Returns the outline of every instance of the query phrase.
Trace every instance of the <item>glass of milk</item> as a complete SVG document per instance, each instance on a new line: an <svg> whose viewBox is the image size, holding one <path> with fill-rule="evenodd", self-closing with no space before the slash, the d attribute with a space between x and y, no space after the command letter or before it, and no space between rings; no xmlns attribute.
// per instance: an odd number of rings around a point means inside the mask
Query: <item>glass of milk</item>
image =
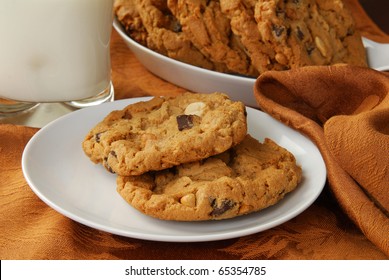
<svg viewBox="0 0 389 280"><path fill-rule="evenodd" d="M0 115L27 110L39 103L62 102L77 108L86 107L113 100L114 91L111 80L110 44L113 16L113 0L0 0Z"/></svg>

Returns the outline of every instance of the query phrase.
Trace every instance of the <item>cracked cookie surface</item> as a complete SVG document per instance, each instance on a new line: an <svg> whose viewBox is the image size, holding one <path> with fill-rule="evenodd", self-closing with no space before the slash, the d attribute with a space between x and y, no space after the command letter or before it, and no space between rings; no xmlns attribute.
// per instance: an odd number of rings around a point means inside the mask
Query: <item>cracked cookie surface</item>
<svg viewBox="0 0 389 280"><path fill-rule="evenodd" d="M114 12L118 20L122 25L129 36L136 41L141 44L147 47L147 39L148 35L147 31L144 26L137 9L134 1L122 0L114 0Z"/></svg>
<svg viewBox="0 0 389 280"><path fill-rule="evenodd" d="M148 31L145 46L162 54L189 64L220 72L255 77L264 72L274 70L279 71L312 65L324 65L347 64L367 67L367 59L361 36L356 29L351 13L341 0L174 0L118 0L123 7L127 2L127 17L123 8L116 11L131 38L144 43L144 30Z"/></svg>
<svg viewBox="0 0 389 280"><path fill-rule="evenodd" d="M229 19L221 12L219 1L195 0L168 0L168 7L181 24L184 35L208 58L215 63L224 64L227 68L225 72L240 74L250 76L257 76L258 72L251 64L251 60L231 30Z"/></svg>
<svg viewBox="0 0 389 280"><path fill-rule="evenodd" d="M127 202L142 213L164 220L191 221L214 220L226 219L258 211L275 204L296 188L301 179L302 173L293 155L288 151L267 138L262 144L248 134L242 142L223 153L197 162L188 163L170 168L170 169L147 173L140 176L117 176L117 191Z"/></svg>
<svg viewBox="0 0 389 280"><path fill-rule="evenodd" d="M190 40L187 40L182 32L180 23L172 14L168 8L166 0L136 0L134 6L143 24L143 28L147 31L147 37L146 41L147 47L157 52L183 62L192 64L204 68L212 70L223 71L220 65L215 65L210 61L194 46Z"/></svg>
<svg viewBox="0 0 389 280"><path fill-rule="evenodd" d="M361 66L367 66L366 57L360 34L356 31L354 21L350 13L340 0L329 1L323 0L220 0L222 11L230 18L232 30L238 35L250 56L253 64L260 73L271 70L284 70L311 65L332 65L340 63L346 63Z"/></svg>
<svg viewBox="0 0 389 280"><path fill-rule="evenodd" d="M230 100L227 95L220 93L203 94L186 93L176 97L156 97L148 101L132 104L121 110L113 111L87 134L82 144L83 149L86 154L93 162L102 164L111 172L124 176L141 174L151 170L160 170L184 163L203 159L213 155L221 153L242 141L247 133L246 109L243 103Z"/></svg>
<svg viewBox="0 0 389 280"><path fill-rule="evenodd" d="M269 0L267 1L258 1L255 6L254 16L263 41L271 45L274 51L274 55L270 59L279 67L289 69L309 65L330 65L340 63L347 63L362 66L367 66L366 62L365 51L362 43L360 34L356 31L354 21L350 13L341 0L327 1L329 0Z"/></svg>

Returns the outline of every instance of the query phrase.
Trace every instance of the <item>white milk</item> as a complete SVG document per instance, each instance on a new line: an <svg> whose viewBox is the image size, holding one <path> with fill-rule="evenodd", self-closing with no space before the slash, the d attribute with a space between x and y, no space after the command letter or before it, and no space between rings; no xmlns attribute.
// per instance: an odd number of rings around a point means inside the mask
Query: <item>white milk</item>
<svg viewBox="0 0 389 280"><path fill-rule="evenodd" d="M78 100L97 95L109 86L110 80L110 64L109 45L112 26L112 10L113 0L0 0L0 97L21 101L42 102L48 102Z"/></svg>

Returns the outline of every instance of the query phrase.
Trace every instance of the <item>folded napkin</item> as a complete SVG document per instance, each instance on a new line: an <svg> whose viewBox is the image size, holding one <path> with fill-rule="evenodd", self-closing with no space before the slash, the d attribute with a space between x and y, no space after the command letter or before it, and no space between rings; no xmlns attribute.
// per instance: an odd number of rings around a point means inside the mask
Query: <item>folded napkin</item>
<svg viewBox="0 0 389 280"><path fill-rule="evenodd" d="M326 164L330 189L344 211L362 231L368 239L389 256L389 76L383 73L366 68L342 65L329 67L311 66L289 71L277 72L272 71L265 73L258 78L254 87L254 94L260 108L282 122L308 136L319 148Z"/></svg>

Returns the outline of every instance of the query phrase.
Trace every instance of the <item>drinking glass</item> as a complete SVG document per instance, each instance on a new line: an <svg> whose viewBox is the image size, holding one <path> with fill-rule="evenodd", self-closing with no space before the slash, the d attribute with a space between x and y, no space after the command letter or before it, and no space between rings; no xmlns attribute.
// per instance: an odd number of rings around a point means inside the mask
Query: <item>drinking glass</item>
<svg viewBox="0 0 389 280"><path fill-rule="evenodd" d="M111 79L110 44L113 18L113 0L0 0L0 116L26 111L42 103L62 102L77 108L87 107L113 100L114 91Z"/></svg>

